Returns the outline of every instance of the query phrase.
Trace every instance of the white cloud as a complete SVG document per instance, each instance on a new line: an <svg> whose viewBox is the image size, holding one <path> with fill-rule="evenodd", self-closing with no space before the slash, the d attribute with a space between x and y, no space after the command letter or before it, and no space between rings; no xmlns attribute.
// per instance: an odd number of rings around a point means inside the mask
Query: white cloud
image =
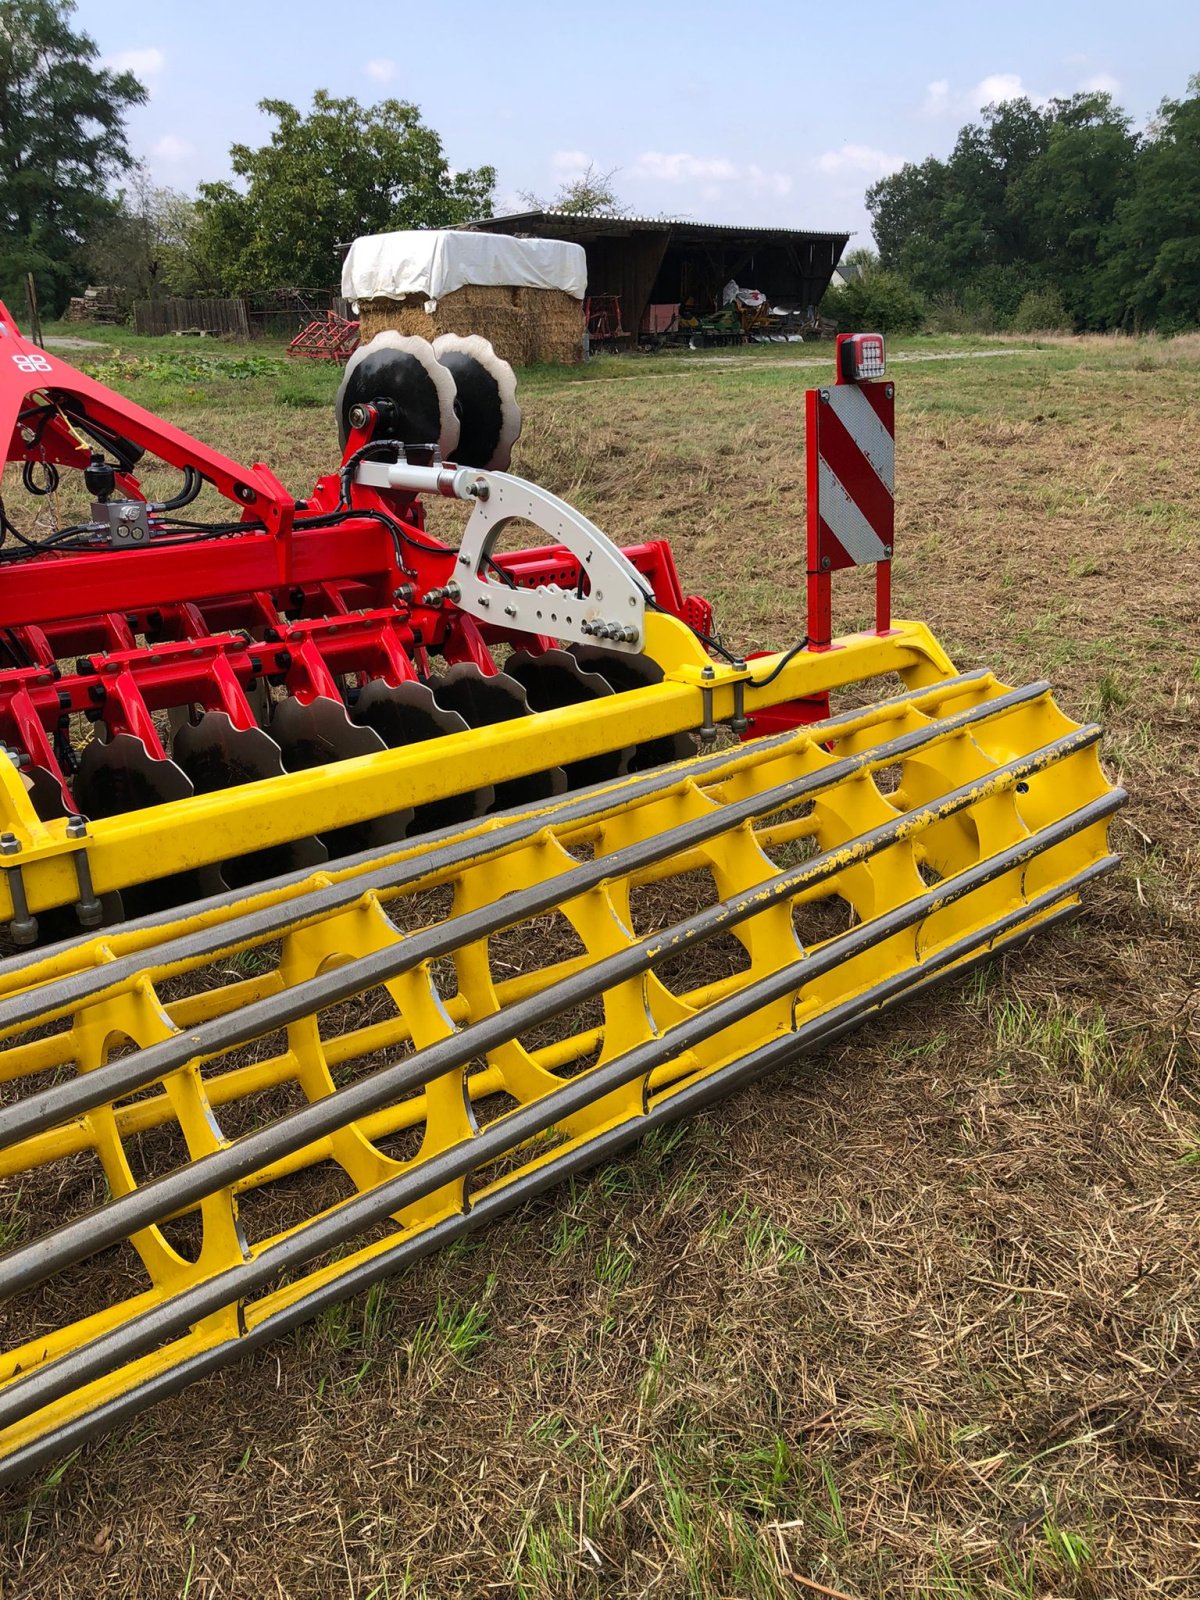
<svg viewBox="0 0 1200 1600"><path fill-rule="evenodd" d="M736 184L744 192L781 198L792 190L792 177L783 171L766 169L755 163L741 164L725 156L699 156L686 152L667 153L647 150L637 156L627 175L634 181L647 184L700 185L700 197L711 202L726 193L725 186Z"/></svg>
<svg viewBox="0 0 1200 1600"><path fill-rule="evenodd" d="M999 73L986 76L967 94L971 109L978 110L989 104L998 104L1025 96L1037 102L1039 98L1026 89L1019 74Z"/></svg>
<svg viewBox="0 0 1200 1600"><path fill-rule="evenodd" d="M985 76L974 86L964 90L954 90L947 79L935 80L928 84L925 98L920 108L920 115L927 118L976 114L986 105L999 103L1026 96L1036 104L1045 104L1045 97L1036 95L1026 88L1020 76L1012 73L995 73Z"/></svg>
<svg viewBox="0 0 1200 1600"><path fill-rule="evenodd" d="M397 70L395 62L388 58L372 58L365 63L364 70L367 77L379 83L386 83L393 79Z"/></svg>
<svg viewBox="0 0 1200 1600"><path fill-rule="evenodd" d="M174 164L184 161L194 154L195 147L189 142L172 134L165 134L156 141L151 150L151 156L156 161L168 164Z"/></svg>
<svg viewBox="0 0 1200 1600"><path fill-rule="evenodd" d="M952 107L952 97L948 80L942 79L929 83L924 101L921 107L921 114L926 117L935 118L943 115Z"/></svg>
<svg viewBox="0 0 1200 1600"><path fill-rule="evenodd" d="M583 151L575 150L562 150L554 152L551 158L551 165L556 174L569 181L582 177L594 163L593 158Z"/></svg>
<svg viewBox="0 0 1200 1600"><path fill-rule="evenodd" d="M904 157L886 152L877 148L858 144L845 144L838 149L826 151L816 158L814 164L818 171L832 175L843 174L860 176L875 179L896 171L904 164Z"/></svg>
<svg viewBox="0 0 1200 1600"><path fill-rule="evenodd" d="M702 158L684 152L669 154L648 150L637 157L631 170L631 176L638 180L682 183L698 180L713 182L726 182L736 178L739 173L738 166L727 158Z"/></svg>
<svg viewBox="0 0 1200 1600"><path fill-rule="evenodd" d="M165 51L157 47L140 47L117 52L105 58L103 65L116 73L130 71L141 80L152 79L162 72L166 63Z"/></svg>
<svg viewBox="0 0 1200 1600"><path fill-rule="evenodd" d="M788 174L777 171L765 171L754 163L744 169L743 177L753 191L783 197L791 191L792 179Z"/></svg>
<svg viewBox="0 0 1200 1600"><path fill-rule="evenodd" d="M1027 87L1019 75L1012 73L994 73L986 76L970 88L956 91L946 79L929 82L919 114L926 118L975 116L986 106L1026 97L1037 107L1046 107L1053 97L1066 97L1071 91L1064 87L1056 89L1053 94L1040 94ZM1076 81L1075 92L1118 94L1120 81L1109 71L1099 70ZM1066 64L1078 67L1092 64L1086 56L1069 57Z"/></svg>

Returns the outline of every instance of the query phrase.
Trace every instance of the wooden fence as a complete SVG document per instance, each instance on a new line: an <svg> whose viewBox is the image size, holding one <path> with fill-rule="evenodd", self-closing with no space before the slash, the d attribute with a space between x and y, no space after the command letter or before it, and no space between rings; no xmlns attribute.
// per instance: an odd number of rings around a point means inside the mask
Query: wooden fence
<svg viewBox="0 0 1200 1600"><path fill-rule="evenodd" d="M251 335L245 299L213 299L169 298L136 302L133 307L134 328L138 334L159 335L200 331L247 341Z"/></svg>

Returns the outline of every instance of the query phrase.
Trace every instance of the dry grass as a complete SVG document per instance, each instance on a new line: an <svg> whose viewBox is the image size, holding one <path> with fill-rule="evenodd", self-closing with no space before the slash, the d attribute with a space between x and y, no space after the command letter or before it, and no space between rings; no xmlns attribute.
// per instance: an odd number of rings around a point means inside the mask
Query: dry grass
<svg viewBox="0 0 1200 1600"><path fill-rule="evenodd" d="M958 988L921 1000L788 1077L776 1077L608 1168L157 1409L0 1505L0 1572L5 1600L58 1596L587 1597L913 1596L941 1600L1111 1600L1200 1594L1200 1129L1196 1102L1200 1031L1200 608L1195 574L1200 514L1197 353L1090 340L990 361L915 365L901 374L898 610L928 618L960 665L990 664L1011 680L1050 675L1067 710L1105 718L1109 764L1134 796L1115 833L1127 863L1078 925ZM802 372L712 369L681 382L643 367L628 385L532 381L519 469L569 495L620 538L671 536L688 585L711 594L728 635L744 645L789 642L802 628ZM326 416L226 401L215 384L210 403L174 406L174 417L237 455L273 461L297 490L329 461L333 431Z"/></svg>

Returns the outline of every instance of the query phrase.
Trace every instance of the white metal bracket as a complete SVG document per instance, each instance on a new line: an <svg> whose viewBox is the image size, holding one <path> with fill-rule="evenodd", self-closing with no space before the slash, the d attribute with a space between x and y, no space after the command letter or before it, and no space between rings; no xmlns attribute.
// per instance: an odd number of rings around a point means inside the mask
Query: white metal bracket
<svg viewBox="0 0 1200 1600"><path fill-rule="evenodd" d="M494 626L548 635L567 642L597 642L629 654L642 648L649 586L621 550L583 514L538 485L506 473L444 466L425 467L362 462L357 469L358 480L378 487L436 493L475 502L459 547L455 580L445 591L461 609ZM572 554L586 578L586 594L548 582L531 587L508 583L489 562L506 527L517 521L529 523Z"/></svg>

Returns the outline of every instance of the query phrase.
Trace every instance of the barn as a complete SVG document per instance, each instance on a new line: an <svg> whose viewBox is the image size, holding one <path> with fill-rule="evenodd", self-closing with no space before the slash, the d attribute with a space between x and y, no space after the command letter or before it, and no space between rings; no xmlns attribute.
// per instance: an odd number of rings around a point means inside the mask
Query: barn
<svg viewBox="0 0 1200 1600"><path fill-rule="evenodd" d="M669 318L671 308L686 307L701 315L721 309L726 286L732 282L761 293L769 304L808 315L819 303L850 236L848 231L822 231L775 227L746 227L657 218L587 215L544 209L485 219L465 225L469 229L530 238L566 240L584 247L587 264L587 295L594 305L604 297L618 297L622 331L629 341L653 335Z"/></svg>

